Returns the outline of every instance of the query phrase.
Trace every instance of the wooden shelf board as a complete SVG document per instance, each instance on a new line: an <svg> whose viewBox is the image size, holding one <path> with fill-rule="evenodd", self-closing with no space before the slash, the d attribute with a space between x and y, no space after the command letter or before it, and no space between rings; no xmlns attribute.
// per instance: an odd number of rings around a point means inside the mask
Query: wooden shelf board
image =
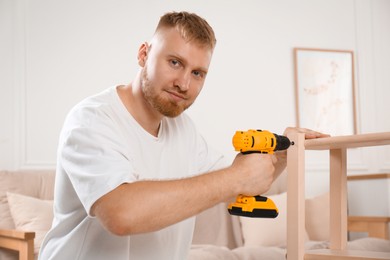
<svg viewBox="0 0 390 260"><path fill-rule="evenodd" d="M34 239L35 237L35 232L28 232L16 230L10 230L0 229L0 237L7 237L15 239L19 239L23 240Z"/></svg>
<svg viewBox="0 0 390 260"><path fill-rule="evenodd" d="M390 179L390 173L377 173L375 174L369 174L351 175L347 176L347 180L349 181L360 180L364 180L381 179Z"/></svg>
<svg viewBox="0 0 390 260"><path fill-rule="evenodd" d="M304 259L307 260L323 260L327 259L336 260L380 260L385 259L390 260L390 253L388 252L361 251L357 250L339 250L323 249L318 250L311 250L306 253Z"/></svg>
<svg viewBox="0 0 390 260"><path fill-rule="evenodd" d="M309 139L305 140L305 150L327 150L345 148L352 148L373 146L390 145L390 132L384 132L382 133L372 133L355 135L343 136L325 137L327 138Z"/></svg>
<svg viewBox="0 0 390 260"><path fill-rule="evenodd" d="M390 222L390 217L380 216L348 216L348 221L354 222L356 221L373 222L387 223Z"/></svg>

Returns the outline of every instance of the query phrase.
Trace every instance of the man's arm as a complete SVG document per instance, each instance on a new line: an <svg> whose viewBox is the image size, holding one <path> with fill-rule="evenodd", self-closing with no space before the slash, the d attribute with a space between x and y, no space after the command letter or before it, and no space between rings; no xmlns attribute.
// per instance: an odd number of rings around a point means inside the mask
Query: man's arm
<svg viewBox="0 0 390 260"><path fill-rule="evenodd" d="M126 235L156 231L195 215L221 202L226 201L240 193L251 195L261 194L268 190L273 180L274 167L271 155L258 154L244 155L238 154L231 167L186 179L159 181L142 181L123 184L96 201L91 209L91 214L98 218L108 231L118 235Z"/></svg>

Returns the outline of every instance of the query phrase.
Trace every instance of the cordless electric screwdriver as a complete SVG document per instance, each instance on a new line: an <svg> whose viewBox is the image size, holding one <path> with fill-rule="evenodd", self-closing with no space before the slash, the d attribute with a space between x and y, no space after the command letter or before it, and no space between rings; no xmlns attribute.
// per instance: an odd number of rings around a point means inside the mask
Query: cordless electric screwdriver
<svg viewBox="0 0 390 260"><path fill-rule="evenodd" d="M285 150L290 146L291 142L287 137L275 134L265 130L249 130L247 131L237 131L233 137L233 145L236 151L239 151L244 154L253 153L261 153L272 154L276 151ZM278 209L272 200L266 197L258 195L254 196L238 195L235 202L229 204L228 208L229 214L234 215L257 218L276 218L278 215Z"/></svg>

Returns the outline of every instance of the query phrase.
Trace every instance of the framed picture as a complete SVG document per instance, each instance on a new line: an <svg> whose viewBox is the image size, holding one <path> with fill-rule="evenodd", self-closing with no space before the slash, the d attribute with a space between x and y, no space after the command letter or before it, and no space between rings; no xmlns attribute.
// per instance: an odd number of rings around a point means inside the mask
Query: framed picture
<svg viewBox="0 0 390 260"><path fill-rule="evenodd" d="M354 76L354 58L353 51L300 48L294 48L294 54L296 97L297 125L300 127L308 128L335 136L340 135L351 135L357 133L356 120L355 95Z"/></svg>

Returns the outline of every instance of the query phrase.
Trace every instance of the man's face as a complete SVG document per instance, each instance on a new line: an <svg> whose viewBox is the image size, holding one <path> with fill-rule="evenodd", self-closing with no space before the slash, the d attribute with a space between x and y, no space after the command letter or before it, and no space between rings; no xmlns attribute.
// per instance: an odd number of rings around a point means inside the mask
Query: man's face
<svg viewBox="0 0 390 260"><path fill-rule="evenodd" d="M188 42L184 40L176 29L165 29L155 35L147 52L146 61L142 71L141 85L146 101L156 110L162 115L170 117L175 117L179 115L193 103L202 89L212 56L212 50L206 47L202 47L193 42Z"/></svg>

